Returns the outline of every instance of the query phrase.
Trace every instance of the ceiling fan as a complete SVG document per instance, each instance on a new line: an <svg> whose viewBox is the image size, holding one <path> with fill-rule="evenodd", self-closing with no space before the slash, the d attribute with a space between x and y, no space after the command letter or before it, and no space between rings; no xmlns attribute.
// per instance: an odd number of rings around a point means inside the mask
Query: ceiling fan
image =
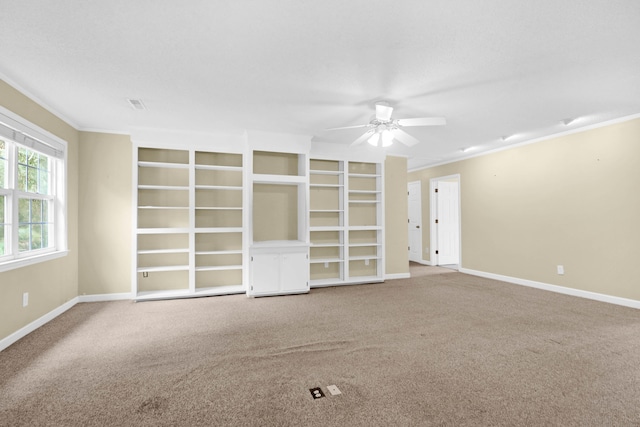
<svg viewBox="0 0 640 427"><path fill-rule="evenodd" d="M387 102L381 101L375 104L376 110L375 117L368 124L325 129L328 131L361 128L369 128L366 132L352 143L350 146L357 146L365 141L374 146L378 146L387 147L391 145L394 139L410 147L420 142L402 129L403 127L445 125L447 119L440 117L420 118L398 119L391 119L393 108Z"/></svg>

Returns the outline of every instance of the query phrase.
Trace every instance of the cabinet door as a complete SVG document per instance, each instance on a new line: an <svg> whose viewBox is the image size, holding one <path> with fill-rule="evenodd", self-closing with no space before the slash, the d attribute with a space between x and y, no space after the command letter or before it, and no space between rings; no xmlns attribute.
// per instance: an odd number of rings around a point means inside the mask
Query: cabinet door
<svg viewBox="0 0 640 427"><path fill-rule="evenodd" d="M266 294L277 293L279 290L279 255L276 253L271 253L267 254L256 254L252 255L251 268L252 277L251 282L252 290L250 290L250 294Z"/></svg>
<svg viewBox="0 0 640 427"><path fill-rule="evenodd" d="M281 289L282 292L306 291L309 289L308 284L309 264L306 252L300 252L286 253L287 252L281 254L281 275L280 273Z"/></svg>

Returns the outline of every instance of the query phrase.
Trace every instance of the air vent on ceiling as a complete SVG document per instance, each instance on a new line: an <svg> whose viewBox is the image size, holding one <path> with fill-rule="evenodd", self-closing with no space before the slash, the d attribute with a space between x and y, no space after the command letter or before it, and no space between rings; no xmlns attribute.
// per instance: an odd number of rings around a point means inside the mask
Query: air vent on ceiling
<svg viewBox="0 0 640 427"><path fill-rule="evenodd" d="M126 99L134 110L146 110L146 108L142 100L138 99Z"/></svg>

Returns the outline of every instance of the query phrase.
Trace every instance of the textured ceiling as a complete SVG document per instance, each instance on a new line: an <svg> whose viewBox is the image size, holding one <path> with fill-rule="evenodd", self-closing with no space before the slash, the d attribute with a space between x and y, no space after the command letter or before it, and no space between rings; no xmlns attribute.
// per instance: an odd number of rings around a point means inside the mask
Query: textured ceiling
<svg viewBox="0 0 640 427"><path fill-rule="evenodd" d="M396 143L386 151L410 157L410 168L432 164L640 112L640 4L639 0L435 1L330 0L318 1L288 0L173 0L73 0L0 0L0 76L81 129L127 133L137 127L215 132L251 129L310 135L313 143L332 142L348 145L362 133L360 129L326 132L325 128L368 123L377 100L385 100L395 107L394 118L445 116L449 122L443 127L408 128L408 132L422 141L411 149ZM125 99L141 98L148 110L135 112ZM580 118L566 127L561 120ZM505 142L499 137L515 135ZM464 147L476 148L463 154Z"/></svg>

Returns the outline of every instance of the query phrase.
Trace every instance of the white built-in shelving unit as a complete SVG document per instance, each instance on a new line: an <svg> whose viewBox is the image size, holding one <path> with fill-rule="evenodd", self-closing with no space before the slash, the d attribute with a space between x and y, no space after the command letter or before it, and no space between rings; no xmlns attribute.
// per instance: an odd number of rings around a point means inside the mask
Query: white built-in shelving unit
<svg viewBox="0 0 640 427"><path fill-rule="evenodd" d="M136 146L134 150L135 164L134 180L137 190L135 197L136 214L134 218L136 226L135 250L136 258L134 284L134 297L138 300L212 295L244 292L244 261L243 154L184 149Z"/></svg>
<svg viewBox="0 0 640 427"><path fill-rule="evenodd" d="M304 293L309 291L308 255L309 251L307 224L307 190L308 182L306 153L296 153L261 151L256 150L252 152L253 172L251 176L252 188L252 208L250 262L250 283L246 293L250 296L260 296Z"/></svg>
<svg viewBox="0 0 640 427"><path fill-rule="evenodd" d="M296 136L254 132L240 136L162 133L139 131L133 137L133 248L132 291L135 300L179 298L239 293L255 296L277 295L309 292L309 288L384 281L384 219L383 162L378 156L355 159L341 155L312 155L310 142Z"/></svg>
<svg viewBox="0 0 640 427"><path fill-rule="evenodd" d="M310 267L311 287L330 286L368 282L382 281L384 276L383 249L383 219L382 164L378 163L325 159L310 159L310 228Z"/></svg>

